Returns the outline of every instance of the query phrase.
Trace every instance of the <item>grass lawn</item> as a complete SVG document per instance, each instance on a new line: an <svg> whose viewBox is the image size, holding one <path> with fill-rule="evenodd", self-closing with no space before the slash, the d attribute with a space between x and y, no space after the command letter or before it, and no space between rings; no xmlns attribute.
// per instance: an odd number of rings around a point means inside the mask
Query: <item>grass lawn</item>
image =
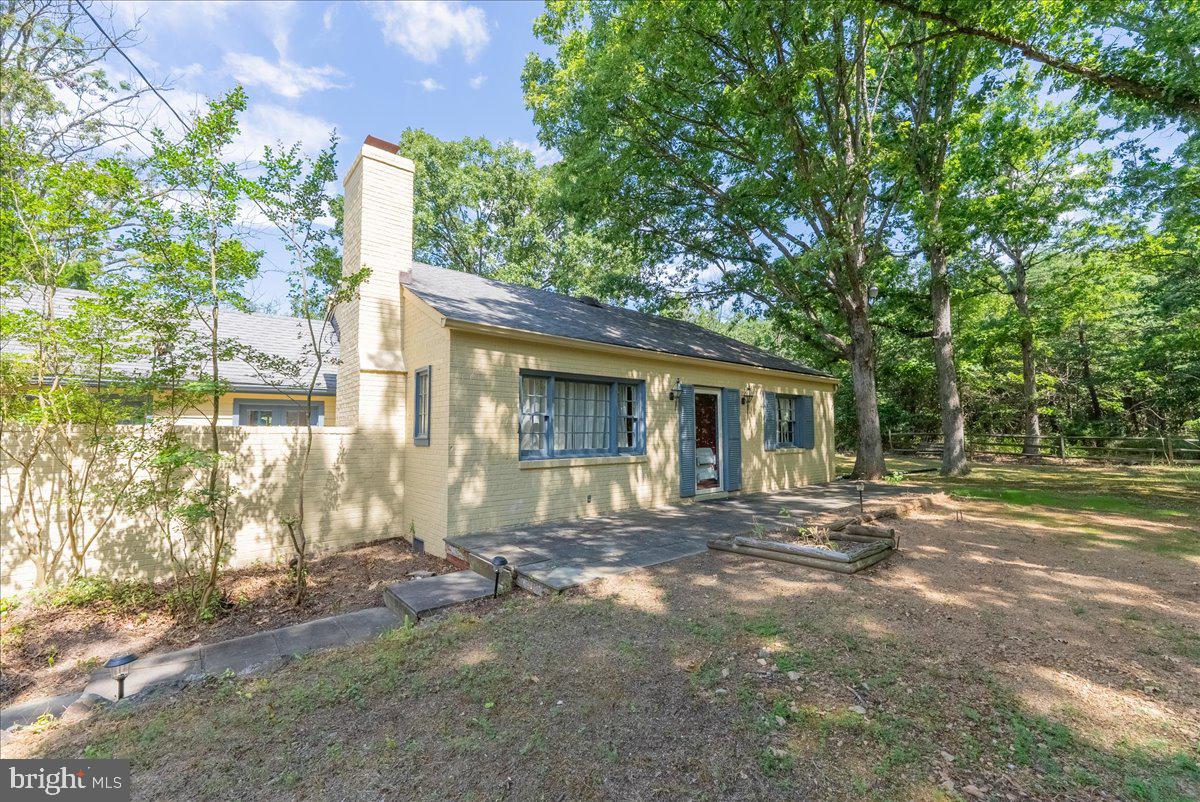
<svg viewBox="0 0 1200 802"><path fill-rule="evenodd" d="M1051 464L1031 466L1015 462L977 463L966 477L945 478L931 473L906 474L911 469L937 467L936 459L890 458L887 468L904 475L903 482L942 489L958 498L996 501L1004 505L1005 516L1062 529L1068 537L1081 537L1114 542L1114 536L1125 545L1164 554L1200 556L1200 466L1178 467L1116 466L1112 465L1064 466ZM848 473L853 464L851 459L839 462L839 473ZM1104 514L1103 521L1090 518L1093 513Z"/></svg>
<svg viewBox="0 0 1200 802"><path fill-rule="evenodd" d="M135 798L424 799L936 799L1187 800L1200 796L1200 558L1196 549L1199 494L1194 471L988 467L960 481L919 474L911 479L950 490L955 502L896 522L903 550L876 568L850 578L715 552L623 576L551 599L515 595L489 612L451 616L359 646L310 656L266 676L215 680L148 703L24 730L6 742L5 757L44 755L133 758Z"/></svg>

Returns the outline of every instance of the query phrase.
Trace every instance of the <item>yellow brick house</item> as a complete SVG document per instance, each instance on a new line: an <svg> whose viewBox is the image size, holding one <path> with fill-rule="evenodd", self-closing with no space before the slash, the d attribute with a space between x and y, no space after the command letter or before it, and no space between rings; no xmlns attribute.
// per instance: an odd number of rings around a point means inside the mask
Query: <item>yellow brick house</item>
<svg viewBox="0 0 1200 802"><path fill-rule="evenodd" d="M413 164L391 144L369 136L345 180L345 270L371 269L356 298L337 309L341 362L337 383L337 424L358 431L361 442L385 444L389 453L375 455L384 469L369 481L393 482L400 531L430 552L444 554L446 537L498 528L827 482L833 478L833 395L837 380L800 364L685 322L657 317L579 297L498 282L479 276L412 262Z"/></svg>

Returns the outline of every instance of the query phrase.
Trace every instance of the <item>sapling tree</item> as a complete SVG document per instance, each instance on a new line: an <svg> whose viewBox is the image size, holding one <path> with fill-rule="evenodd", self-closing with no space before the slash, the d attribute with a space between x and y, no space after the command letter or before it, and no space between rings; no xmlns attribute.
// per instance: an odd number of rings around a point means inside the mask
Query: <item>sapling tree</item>
<svg viewBox="0 0 1200 802"><path fill-rule="evenodd" d="M197 485L189 490L185 502L170 513L181 518L185 535L197 538L201 579L195 602L195 614L205 614L216 601L220 571L229 554L228 512L231 491L223 453L220 423L220 397L229 389L220 364L236 355L236 345L221 335L221 310L248 306L242 291L247 281L257 274L260 254L246 247L241 238L239 202L243 200L243 178L230 152L238 131L238 116L246 107L245 93L239 88L209 103L205 112L192 119L178 142L156 129L148 167L153 180L168 191L165 199L143 213L140 229L130 241L162 295L177 302L200 329L206 348L202 365L198 365L188 390L205 396L207 439L203 454L189 453L184 463L203 475Z"/></svg>
<svg viewBox="0 0 1200 802"><path fill-rule="evenodd" d="M307 480L314 439L312 415L314 394L324 368L333 358L333 315L336 304L348 300L368 274L369 267L343 276L340 259L340 229L329 224L339 210L328 188L336 179L336 138L331 138L330 145L311 159L303 156L299 145L265 149L260 162L261 174L245 183L246 194L280 234L292 267L287 276L290 306L302 322L300 334L304 339L303 357L296 361L256 351L245 351L244 359L255 368L265 383L288 388L303 387L302 394L290 400L302 400L300 420L305 432L294 480L297 489L294 508L284 511L281 518L294 554L295 604L299 606L306 601L309 546L307 523Z"/></svg>
<svg viewBox="0 0 1200 802"><path fill-rule="evenodd" d="M0 48L3 52L0 99L0 234L5 244L0 261L0 321L2 390L0 394L0 445L6 465L5 529L17 535L37 565L39 582L83 573L91 547L109 532L146 456L147 428L118 424L140 418L136 410L157 375L146 367L151 342L144 334L148 294L129 283L132 267L123 237L151 197L133 160L115 146L142 119L136 100L151 87L134 88L111 82L102 64L117 44L132 39L135 30L103 37L83 12L90 3L8 3L0 16ZM77 297L67 287L96 290L93 296Z"/></svg>

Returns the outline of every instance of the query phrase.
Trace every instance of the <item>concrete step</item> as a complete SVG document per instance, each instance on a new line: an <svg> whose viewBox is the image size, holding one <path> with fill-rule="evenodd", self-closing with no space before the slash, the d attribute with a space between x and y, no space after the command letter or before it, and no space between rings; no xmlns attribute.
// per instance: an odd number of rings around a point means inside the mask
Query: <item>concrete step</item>
<svg viewBox="0 0 1200 802"><path fill-rule="evenodd" d="M385 604L398 616L414 623L432 612L457 604L492 596L495 580L468 570L446 574L394 583L385 588L383 595Z"/></svg>
<svg viewBox="0 0 1200 802"><path fill-rule="evenodd" d="M557 593L582 584L607 577L619 575L629 571L704 553L708 550L705 544L683 539L676 541L607 556L586 556L545 561L518 568L516 579L517 585L538 595Z"/></svg>

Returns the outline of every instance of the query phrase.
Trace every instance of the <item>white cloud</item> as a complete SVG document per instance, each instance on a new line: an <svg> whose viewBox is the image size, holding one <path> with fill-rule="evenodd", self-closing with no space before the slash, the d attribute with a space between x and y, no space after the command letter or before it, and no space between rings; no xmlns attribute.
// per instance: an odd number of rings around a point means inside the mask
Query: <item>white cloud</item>
<svg viewBox="0 0 1200 802"><path fill-rule="evenodd" d="M429 93L445 89L444 85L431 77L427 77L418 81L410 81L410 83L420 86L423 91Z"/></svg>
<svg viewBox="0 0 1200 802"><path fill-rule="evenodd" d="M454 0L431 0L425 3L412 0L377 0L370 5L373 17L382 24L385 41L399 46L417 60L428 63L436 61L442 52L457 45L461 49L466 60L471 61L490 40L486 15L481 8Z"/></svg>
<svg viewBox="0 0 1200 802"><path fill-rule="evenodd" d="M291 61L281 53L277 63L272 63L261 56L243 53L227 53L224 58L225 64L236 80L247 86L264 86L273 92L287 98L297 98L307 92L342 88L346 86L335 81L343 74L331 65L315 66L304 66Z"/></svg>
<svg viewBox="0 0 1200 802"><path fill-rule="evenodd" d="M530 143L520 140L510 140L514 146L528 151L534 156L535 164L539 167L543 167L561 160L561 155L556 149L543 147L539 142Z"/></svg>
<svg viewBox="0 0 1200 802"><path fill-rule="evenodd" d="M332 29L334 18L337 6L331 3L324 11L322 17L322 25L324 30L328 31Z"/></svg>
<svg viewBox="0 0 1200 802"><path fill-rule="evenodd" d="M261 8L268 4L245 3L240 0L190 0L174 2L162 2L147 0L121 0L113 3L113 12L117 20L131 26L140 20L145 26L184 27L201 27L209 28L228 21L230 12L240 5L253 5Z"/></svg>
<svg viewBox="0 0 1200 802"><path fill-rule="evenodd" d="M469 84L471 88L477 90L481 88L487 80L487 76L483 74L479 74L469 79Z"/></svg>
<svg viewBox="0 0 1200 802"><path fill-rule="evenodd" d="M327 145L334 125L325 119L273 104L251 103L242 117L239 136L233 147L236 156L245 160L256 160L260 155L264 145L280 142L287 146L300 141L304 153L311 155Z"/></svg>
<svg viewBox="0 0 1200 802"><path fill-rule="evenodd" d="M190 82L204 75L206 70L204 66L196 61L183 67L172 68L170 75L172 79L185 83Z"/></svg>

